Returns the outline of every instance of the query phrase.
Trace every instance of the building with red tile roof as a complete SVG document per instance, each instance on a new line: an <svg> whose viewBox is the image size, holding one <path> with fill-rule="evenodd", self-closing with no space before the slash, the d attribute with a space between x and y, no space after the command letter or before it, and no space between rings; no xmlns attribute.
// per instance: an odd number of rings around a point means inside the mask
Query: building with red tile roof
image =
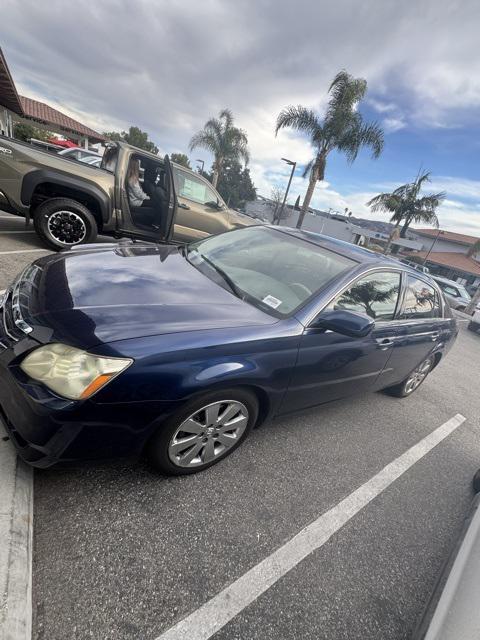
<svg viewBox="0 0 480 640"><path fill-rule="evenodd" d="M88 142L95 144L106 140L103 136L87 126L42 102L23 96L19 96L5 57L0 47L0 133L9 136L13 136L13 122L31 123L41 128L73 139L78 142L88 146Z"/></svg>

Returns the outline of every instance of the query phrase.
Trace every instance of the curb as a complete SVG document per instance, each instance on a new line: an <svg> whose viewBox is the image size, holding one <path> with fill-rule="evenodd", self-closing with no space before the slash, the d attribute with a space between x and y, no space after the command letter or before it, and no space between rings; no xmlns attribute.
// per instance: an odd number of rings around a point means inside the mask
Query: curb
<svg viewBox="0 0 480 640"><path fill-rule="evenodd" d="M0 538L2 542L0 552L0 640L31 640L32 634L32 562L33 540L33 471L17 457L11 443L0 441L1 446L0 455L0 481L2 488L0 499ZM0 437L4 435L3 426L0 425Z"/></svg>

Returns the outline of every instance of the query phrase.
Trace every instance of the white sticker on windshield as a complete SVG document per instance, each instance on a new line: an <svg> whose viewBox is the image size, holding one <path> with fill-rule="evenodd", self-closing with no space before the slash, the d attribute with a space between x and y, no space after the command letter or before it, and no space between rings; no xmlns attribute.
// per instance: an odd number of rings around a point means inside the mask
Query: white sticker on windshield
<svg viewBox="0 0 480 640"><path fill-rule="evenodd" d="M271 307L275 309L279 307L282 303L282 301L278 299L271 295L267 295L263 300L264 303Z"/></svg>

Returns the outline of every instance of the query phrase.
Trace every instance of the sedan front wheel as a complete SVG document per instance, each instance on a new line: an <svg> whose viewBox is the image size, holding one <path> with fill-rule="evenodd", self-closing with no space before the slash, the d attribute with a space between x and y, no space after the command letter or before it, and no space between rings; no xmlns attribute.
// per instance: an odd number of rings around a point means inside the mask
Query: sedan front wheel
<svg viewBox="0 0 480 640"><path fill-rule="evenodd" d="M176 475L190 474L206 469L227 456L242 443L257 420L258 412L258 404L254 395L244 390L232 390L209 394L191 403L162 425L148 445L148 454L151 461L157 469L167 474Z"/></svg>

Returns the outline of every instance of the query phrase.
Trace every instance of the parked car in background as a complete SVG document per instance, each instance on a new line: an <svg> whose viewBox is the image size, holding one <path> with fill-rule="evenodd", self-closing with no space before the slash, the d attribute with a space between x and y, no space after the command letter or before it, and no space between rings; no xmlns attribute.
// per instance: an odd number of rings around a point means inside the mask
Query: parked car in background
<svg viewBox="0 0 480 640"><path fill-rule="evenodd" d="M468 325L468 329L474 332L480 332L480 310L478 307L477 309L474 313L472 318Z"/></svg>
<svg viewBox="0 0 480 640"><path fill-rule="evenodd" d="M99 157L88 157L81 161L93 166L100 167L102 162L102 158L101 156Z"/></svg>
<svg viewBox="0 0 480 640"><path fill-rule="evenodd" d="M84 161L90 160L96 157L101 160L102 155L90 150L79 147L70 147L62 150L58 152L58 155L67 158L86 162Z"/></svg>
<svg viewBox="0 0 480 640"><path fill-rule="evenodd" d="M42 468L89 459L148 456L163 473L182 474L203 470L227 456L244 441L251 429L269 418L309 408L355 394L386 389L397 397L409 397L447 354L459 330L438 286L429 278L381 255L338 240L283 227L251 226L182 246L123 243L82 247L36 260L6 291L1 309L0 336L0 414L23 460Z"/></svg>
<svg viewBox="0 0 480 640"><path fill-rule="evenodd" d="M433 275L433 278L441 288L452 309L460 311L464 311L466 307L471 301L471 297L463 285L455 281L444 278L439 276Z"/></svg>
<svg viewBox="0 0 480 640"><path fill-rule="evenodd" d="M430 272L429 268L424 265L409 259L405 258L400 258L400 262L409 266L412 268L425 274L429 274Z"/></svg>
<svg viewBox="0 0 480 640"><path fill-rule="evenodd" d="M109 144L102 158L100 169L87 163L68 160L65 155L46 153L16 140L0 136L1 147L6 151L0 153L0 206L3 210L33 219L35 230L49 248L56 250L93 242L98 233L119 237L123 236L154 242L182 243L241 227L257 224L252 218L230 209L210 182L197 173L153 154L122 142ZM141 205L131 200L127 186L127 176L131 167L138 163L141 187L149 193Z"/></svg>
<svg viewBox="0 0 480 640"><path fill-rule="evenodd" d="M471 285L466 285L465 287L470 296L473 297L477 290L480 286L480 284L469 284Z"/></svg>
<svg viewBox="0 0 480 640"><path fill-rule="evenodd" d="M473 489L477 493L464 524L458 541L443 569L425 610L411 640L477 640L480 636L480 610L478 603L480 592L479 584L480 560L480 470L473 478Z"/></svg>

